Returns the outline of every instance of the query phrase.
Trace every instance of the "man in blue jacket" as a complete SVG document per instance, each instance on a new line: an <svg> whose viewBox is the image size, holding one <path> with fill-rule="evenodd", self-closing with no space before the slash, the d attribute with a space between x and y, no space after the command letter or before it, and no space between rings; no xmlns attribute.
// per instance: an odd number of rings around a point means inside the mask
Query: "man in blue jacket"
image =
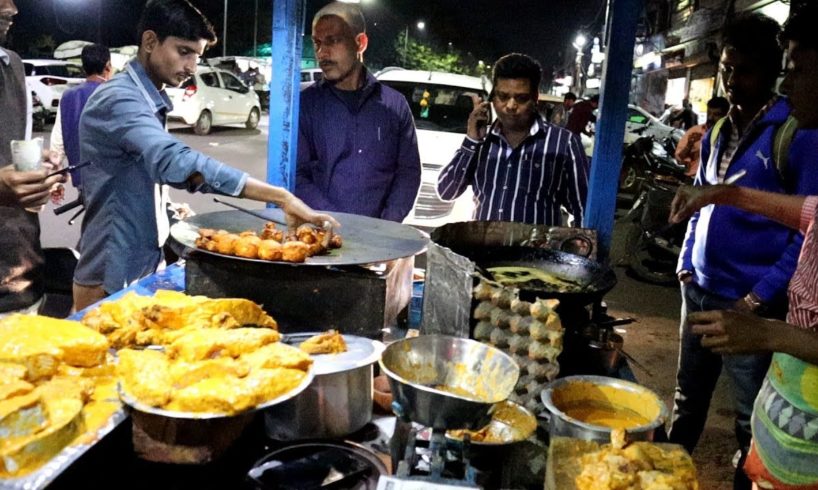
<svg viewBox="0 0 818 490"><path fill-rule="evenodd" d="M297 168L296 195L314 209L345 212L400 222L411 212L420 184L421 168L413 117L406 100L400 93L378 82L363 65L362 56L368 45L364 18L358 6L335 1L319 10L312 22L312 38L317 59L324 78L301 92Z"/></svg>
<svg viewBox="0 0 818 490"><path fill-rule="evenodd" d="M682 284L683 305L680 332L681 338L676 392L670 439L692 452L703 430L711 397L723 365L733 384L737 439L744 455L750 443L750 418L753 404L769 364L769 355L720 356L702 348L699 338L691 334L686 315L692 312L719 309L735 309L784 318L787 285L795 269L803 237L774 221L727 206L714 205L703 208L691 218L678 267L678 277ZM818 131L799 130L790 141L786 158L774 158L774 143L786 123L791 110L787 99L772 96L781 65L782 53L777 41L780 28L774 20L757 14L738 18L725 29L720 64L723 85L731 104L731 111L704 138L701 150L701 163L695 185L718 184L738 175L737 185L773 192L795 194L814 194L818 189L818 175L814 171L818 156ZM749 488L742 472L737 472L736 488Z"/></svg>

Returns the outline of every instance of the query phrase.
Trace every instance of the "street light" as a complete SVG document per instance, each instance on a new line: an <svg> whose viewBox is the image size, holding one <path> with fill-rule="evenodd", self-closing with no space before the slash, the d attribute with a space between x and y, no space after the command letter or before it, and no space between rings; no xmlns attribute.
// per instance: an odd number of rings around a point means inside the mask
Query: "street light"
<svg viewBox="0 0 818 490"><path fill-rule="evenodd" d="M403 57L403 66L406 67L407 60L408 46L409 30L409 26L407 23L405 30L404 44ZM421 31L425 29L425 21L418 21L416 24L417 29Z"/></svg>
<svg viewBox="0 0 818 490"><path fill-rule="evenodd" d="M255 0L254 5L254 24L253 47L253 56L257 58L257 46L258 24L258 0Z"/></svg>
<svg viewBox="0 0 818 490"><path fill-rule="evenodd" d="M582 59L584 52L584 48L587 43L587 37L582 33L578 33L572 45L577 51L575 63L575 73L576 75L574 81L576 84L576 91L578 95L582 96Z"/></svg>
<svg viewBox="0 0 818 490"><path fill-rule="evenodd" d="M226 57L227 37L227 26L228 4L228 0L224 0L224 5L223 28L222 36L223 50L223 57Z"/></svg>

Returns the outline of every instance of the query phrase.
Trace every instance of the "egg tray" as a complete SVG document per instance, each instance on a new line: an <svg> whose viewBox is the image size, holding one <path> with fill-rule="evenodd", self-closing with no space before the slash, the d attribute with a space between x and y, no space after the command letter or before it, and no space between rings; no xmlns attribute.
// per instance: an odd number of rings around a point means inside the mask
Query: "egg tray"
<svg viewBox="0 0 818 490"><path fill-rule="evenodd" d="M559 374L557 356L562 352L564 331L559 317L555 310L560 301L553 299L537 299L533 302L521 300L517 289L500 285L483 279L473 290L473 295L476 305L471 316L476 323L473 330L473 337L477 340L499 349L509 354L519 364L521 376L509 400L519 403L535 413L545 410L540 397L541 390Z"/></svg>

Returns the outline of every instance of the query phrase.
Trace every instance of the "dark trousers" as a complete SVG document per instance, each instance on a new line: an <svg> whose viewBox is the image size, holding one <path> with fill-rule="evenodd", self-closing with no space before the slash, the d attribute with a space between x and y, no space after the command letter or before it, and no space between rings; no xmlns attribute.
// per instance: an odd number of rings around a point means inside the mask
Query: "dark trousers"
<svg viewBox="0 0 818 490"><path fill-rule="evenodd" d="M682 284L682 295L683 299L680 330L680 349L671 429L668 435L670 442L680 444L692 453L703 431L713 393L723 366L732 383L733 393L733 404L736 416L735 423L735 434L744 455L749 447L751 438L750 419L754 401L759 391L772 358L769 354L721 356L701 346L700 337L691 334L686 318L690 312L731 309L735 301L712 294L693 283Z"/></svg>

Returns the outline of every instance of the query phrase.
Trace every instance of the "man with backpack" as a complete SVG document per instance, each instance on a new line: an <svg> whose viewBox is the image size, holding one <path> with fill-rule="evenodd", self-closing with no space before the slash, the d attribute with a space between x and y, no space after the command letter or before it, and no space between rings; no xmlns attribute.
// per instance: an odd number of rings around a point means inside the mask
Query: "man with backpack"
<svg viewBox="0 0 818 490"><path fill-rule="evenodd" d="M732 309L782 319L786 310L786 289L797 263L803 236L771 220L729 206L715 205L703 208L692 216L678 266L678 276L682 286L683 303L680 333L680 349L674 410L669 438L692 452L704 428L711 397L723 365L732 382L736 416L735 431L743 457L750 443L750 414L770 361L770 355L719 355L701 346L701 338L692 334L687 319L688 314L698 311ZM726 182L772 192L794 194L815 194L818 190L818 175L813 170L818 157L818 132L811 130L794 131L788 100L773 95L775 83L781 69L782 53L777 41L780 27L774 20L757 13L736 18L725 28L720 64L722 83L732 106L728 116L715 124L702 142L700 167L694 185L712 185ZM743 473L737 472L735 488L750 488Z"/></svg>

